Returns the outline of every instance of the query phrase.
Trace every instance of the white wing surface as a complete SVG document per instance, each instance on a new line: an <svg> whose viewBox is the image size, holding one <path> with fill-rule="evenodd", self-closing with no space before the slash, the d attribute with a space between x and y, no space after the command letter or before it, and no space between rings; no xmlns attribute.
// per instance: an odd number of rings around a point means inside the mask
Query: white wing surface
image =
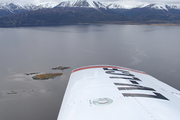
<svg viewBox="0 0 180 120"><path fill-rule="evenodd" d="M58 117L58 120L180 120L180 91L177 90L147 74L143 72L126 68L116 66L104 65L97 66L89 66L76 69L72 72L64 97Z"/></svg>

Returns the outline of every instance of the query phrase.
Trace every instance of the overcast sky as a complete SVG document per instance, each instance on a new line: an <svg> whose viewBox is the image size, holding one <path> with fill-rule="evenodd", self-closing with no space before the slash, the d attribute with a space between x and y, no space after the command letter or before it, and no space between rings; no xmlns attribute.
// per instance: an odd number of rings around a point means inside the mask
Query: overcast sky
<svg viewBox="0 0 180 120"><path fill-rule="evenodd" d="M93 1L108 2L112 2L117 1L122 2L120 1L124 2L128 2L126 1L130 2L134 2L132 3L139 2L146 2L150 3L148 2L153 3L158 3L156 2L161 3L169 3L176 4L176 3L180 4L180 0L95 0ZM62 1L68 1L66 0L0 0L0 3L9 2L18 3L22 4L20 3L32 3L37 4L45 2L53 2L60 3Z"/></svg>

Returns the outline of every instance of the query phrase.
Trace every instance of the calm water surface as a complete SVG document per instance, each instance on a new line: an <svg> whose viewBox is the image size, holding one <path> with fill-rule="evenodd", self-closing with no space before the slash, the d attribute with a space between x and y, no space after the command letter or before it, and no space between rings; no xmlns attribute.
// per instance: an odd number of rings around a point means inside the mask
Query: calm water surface
<svg viewBox="0 0 180 120"><path fill-rule="evenodd" d="M71 70L78 67L90 65L105 64L127 67L147 72L147 73L172 86L180 90L180 33L179 35L180 26L163 26L129 25L76 25L72 26L46 27L20 28L0 28L0 120L56 120L64 93L66 86L68 82ZM55 79L40 81L33 80L31 77L24 74L32 72L50 73L55 72L63 72L63 76L57 77ZM61 71L54 71L50 69L61 65L68 66L72 69ZM15 93L13 94L7 94L9 93Z"/></svg>

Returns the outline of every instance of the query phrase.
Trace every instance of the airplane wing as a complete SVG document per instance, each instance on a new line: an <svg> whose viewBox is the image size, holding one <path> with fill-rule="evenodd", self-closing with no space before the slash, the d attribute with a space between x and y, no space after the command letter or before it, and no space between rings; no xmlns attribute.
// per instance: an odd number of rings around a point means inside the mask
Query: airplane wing
<svg viewBox="0 0 180 120"><path fill-rule="evenodd" d="M151 76L144 72L122 67L106 65L100 65L98 66L88 66L80 68L73 70L68 84L57 120L179 120L180 118L180 91L179 91L164 83Z"/></svg>

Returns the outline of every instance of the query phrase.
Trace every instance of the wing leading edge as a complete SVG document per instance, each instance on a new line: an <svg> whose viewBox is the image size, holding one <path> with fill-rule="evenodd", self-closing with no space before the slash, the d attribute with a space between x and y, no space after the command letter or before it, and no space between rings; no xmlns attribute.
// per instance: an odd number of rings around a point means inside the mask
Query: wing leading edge
<svg viewBox="0 0 180 120"><path fill-rule="evenodd" d="M89 66L80 68L73 70L67 87L61 107L58 117L58 120L102 120L111 120L109 119L118 120L137 120L141 119L146 120L178 120L180 117L180 91L177 90L147 74L143 72L126 68L116 66L104 65L97 66Z"/></svg>

